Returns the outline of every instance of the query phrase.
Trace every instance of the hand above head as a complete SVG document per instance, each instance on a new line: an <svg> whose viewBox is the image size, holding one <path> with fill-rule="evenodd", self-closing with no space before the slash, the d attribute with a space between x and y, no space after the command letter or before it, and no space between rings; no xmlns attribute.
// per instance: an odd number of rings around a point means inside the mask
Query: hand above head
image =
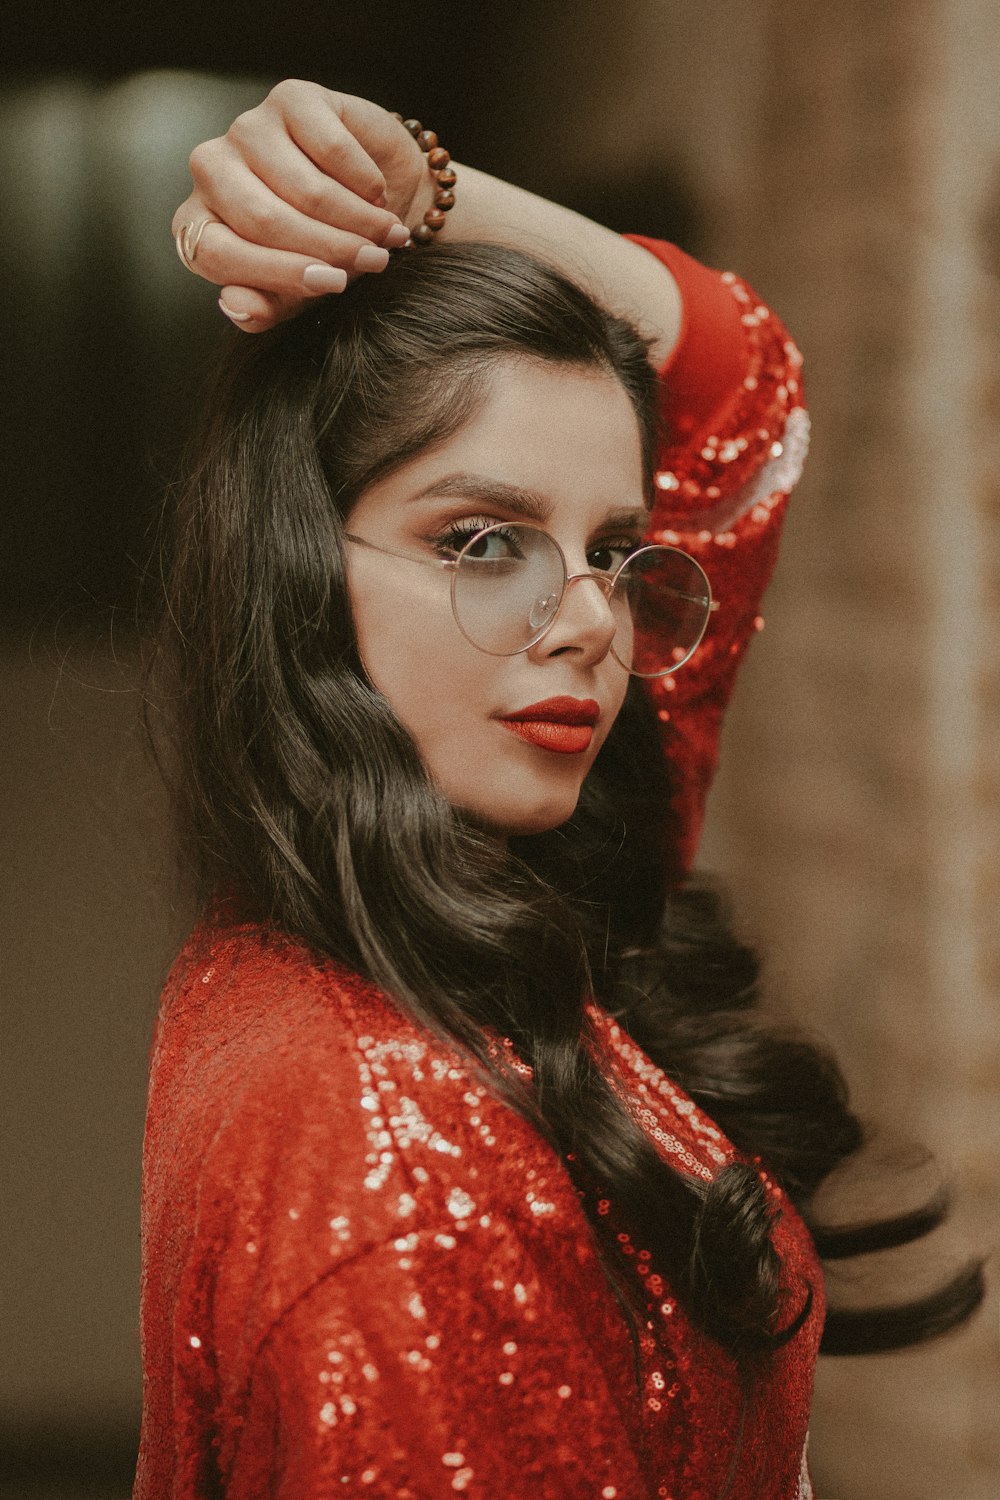
<svg viewBox="0 0 1000 1500"><path fill-rule="evenodd" d="M174 214L172 229L188 268L223 288L219 306L246 332L259 332L297 313L309 297L342 289L353 275L385 268L389 250L406 242L406 226L429 175L423 151L394 116L369 101L296 79L277 85L260 105L237 117L225 135L199 144L189 158L195 189Z"/></svg>
<svg viewBox="0 0 1000 1500"><path fill-rule="evenodd" d="M310 297L341 290L358 274L384 269L390 248L399 247L442 197L431 157L394 115L366 100L298 79L279 83L259 106L239 116L224 136L197 145L189 160L195 188L173 217L172 231L187 267L223 288L219 305L244 332L260 332L300 312ZM680 294L664 264L637 245L570 210L462 164L458 205L448 213L445 240L486 240L522 248L549 262L598 298L636 323L651 338L651 357L658 367L675 344L680 326Z"/></svg>

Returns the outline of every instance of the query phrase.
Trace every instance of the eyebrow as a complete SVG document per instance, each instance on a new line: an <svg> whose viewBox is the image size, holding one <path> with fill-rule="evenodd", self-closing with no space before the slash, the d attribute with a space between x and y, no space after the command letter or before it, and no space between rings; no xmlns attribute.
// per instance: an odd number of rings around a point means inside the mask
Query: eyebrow
<svg viewBox="0 0 1000 1500"><path fill-rule="evenodd" d="M439 479L410 497L409 503L432 498L462 497L477 500L536 522L548 521L552 511L552 504L535 491L493 477L466 472L456 472ZM621 507L610 512L600 524L604 526L643 526L649 521L649 510L644 507Z"/></svg>

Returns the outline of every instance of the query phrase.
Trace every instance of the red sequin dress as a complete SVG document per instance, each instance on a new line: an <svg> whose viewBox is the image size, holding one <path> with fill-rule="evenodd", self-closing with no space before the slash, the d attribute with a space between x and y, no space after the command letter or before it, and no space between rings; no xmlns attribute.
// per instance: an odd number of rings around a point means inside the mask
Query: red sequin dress
<svg viewBox="0 0 1000 1500"><path fill-rule="evenodd" d="M821 1273L808 1232L774 1183L785 1306L791 1316L811 1284L815 1306L799 1333L743 1385L729 1356L695 1329L610 1199L599 1202L645 1317L639 1324L639 1386L628 1330L597 1257L578 1193L557 1153L376 988L261 927L204 923L188 941L167 982L154 1041L144 1155L142 1322L145 1403L135 1500L331 1500L335 1495L430 1500L798 1500L811 1494L803 1454L823 1305ZM671 247L641 240L672 269L686 308L680 341L662 377L672 443L662 456L652 534L690 549L707 569L719 606L695 660L653 690L675 776L678 864L690 861L716 752L720 719L774 562L784 498L797 476L807 428L798 384L799 356L779 323L741 281L702 268ZM589 1007L604 1065L651 1139L674 1165L707 1179L734 1155L722 1134L596 1004Z"/></svg>

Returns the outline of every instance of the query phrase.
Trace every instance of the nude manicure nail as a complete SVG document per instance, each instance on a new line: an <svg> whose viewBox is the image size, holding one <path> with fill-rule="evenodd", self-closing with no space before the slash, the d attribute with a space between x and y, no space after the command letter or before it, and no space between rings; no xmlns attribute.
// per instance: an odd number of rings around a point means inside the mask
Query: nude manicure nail
<svg viewBox="0 0 1000 1500"><path fill-rule="evenodd" d="M371 245L364 245L358 250L354 263L354 269L359 272L375 272L384 270L389 260L389 250Z"/></svg>
<svg viewBox="0 0 1000 1500"><path fill-rule="evenodd" d="M410 233L409 229L403 224L397 224L392 226L384 238L382 244L388 249L397 249L406 244Z"/></svg>
<svg viewBox="0 0 1000 1500"><path fill-rule="evenodd" d="M218 305L221 311L232 321L238 323L243 323L252 321L252 314L244 312L237 312L230 308L219 298Z"/></svg>
<svg viewBox="0 0 1000 1500"><path fill-rule="evenodd" d="M317 263L306 267L302 279L304 287L310 291L321 294L343 291L347 283L347 273L343 269Z"/></svg>

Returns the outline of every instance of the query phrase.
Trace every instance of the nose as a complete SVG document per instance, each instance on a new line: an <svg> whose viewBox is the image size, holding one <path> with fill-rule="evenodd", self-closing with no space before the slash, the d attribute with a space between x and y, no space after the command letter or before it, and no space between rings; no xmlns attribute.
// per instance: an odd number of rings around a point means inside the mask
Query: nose
<svg viewBox="0 0 1000 1500"><path fill-rule="evenodd" d="M584 665L597 664L609 653L616 630L616 621L609 602L610 582L588 572L569 576L555 620L531 651L542 657L552 656L568 651L578 652Z"/></svg>

